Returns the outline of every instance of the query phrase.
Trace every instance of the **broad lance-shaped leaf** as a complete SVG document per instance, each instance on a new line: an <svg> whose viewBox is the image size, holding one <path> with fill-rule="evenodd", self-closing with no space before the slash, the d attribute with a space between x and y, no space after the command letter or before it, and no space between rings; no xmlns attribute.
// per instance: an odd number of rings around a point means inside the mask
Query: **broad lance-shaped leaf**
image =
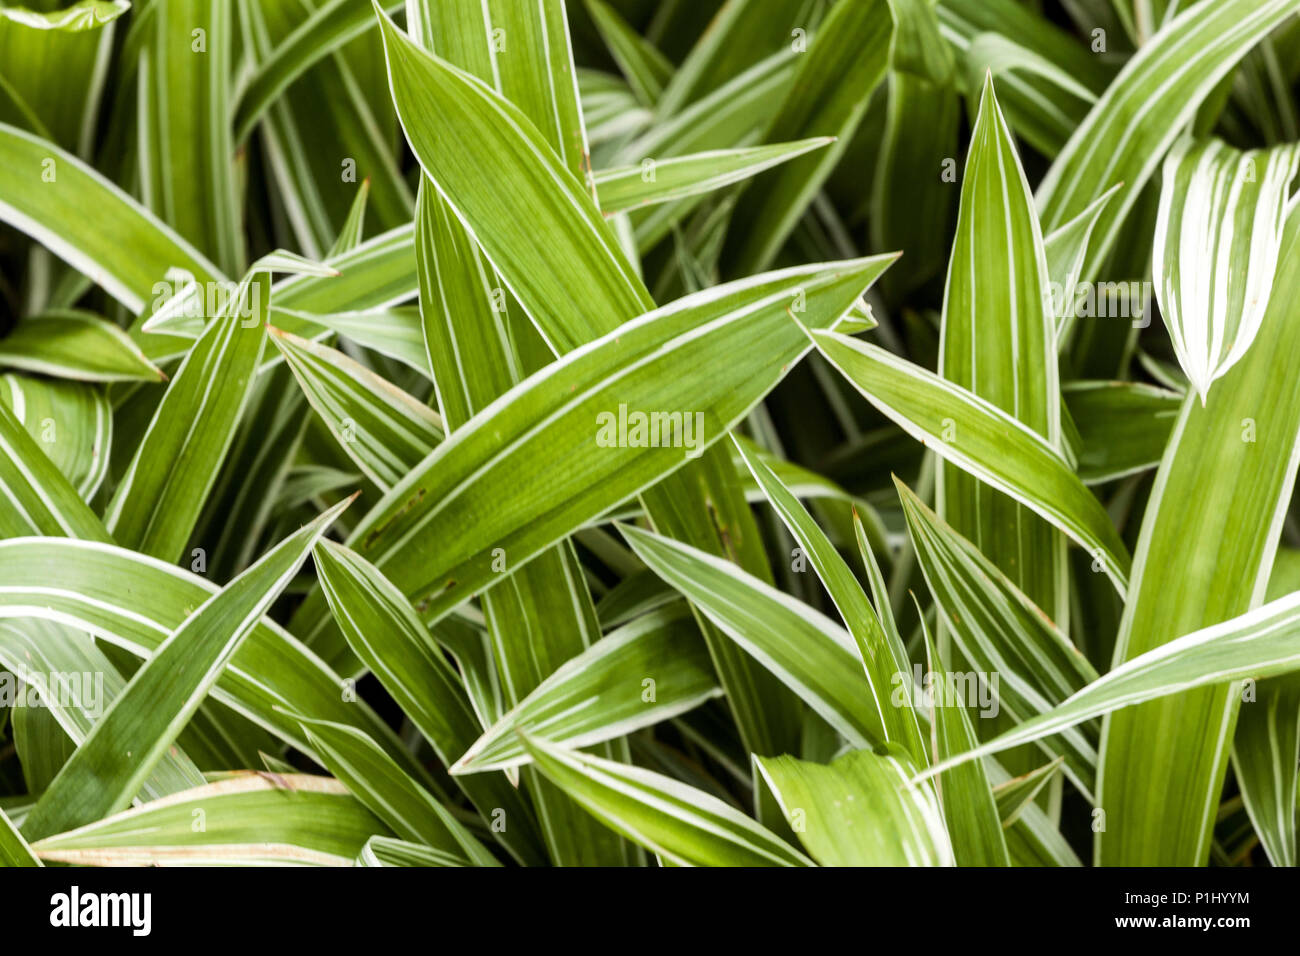
<svg viewBox="0 0 1300 956"><path fill-rule="evenodd" d="M986 676L999 713L1007 715L1013 724L1050 709L1098 677L1096 672L1044 614L987 557L929 510L911 490L895 479L910 537L929 590L943 620L967 664ZM1048 755L1064 754L1067 758L1066 770L1077 787L1089 797L1095 788L1097 727L1075 729L1041 744Z"/></svg>
<svg viewBox="0 0 1300 956"><path fill-rule="evenodd" d="M990 403L878 347L832 332L814 330L811 334L821 352L870 403L937 454L1036 512L1090 551L1122 594L1126 589L1131 559L1104 508L1061 457L1044 439Z"/></svg>
<svg viewBox="0 0 1300 956"><path fill-rule="evenodd" d="M885 743L884 711L900 705L899 683L911 676L895 674L888 687L874 687L864 676L858 650L847 632L809 606L749 575L729 562L667 538L628 526L619 526L623 536L640 559L687 598L726 635L790 688L832 727L857 747L872 748Z"/></svg>
<svg viewBox="0 0 1300 956"><path fill-rule="evenodd" d="M647 312L654 306L582 182L565 167L544 137L518 107L500 96L492 95L475 77L417 47L380 13L394 99L408 139L427 174L465 222L475 226L475 236L507 284L527 310L553 350L561 354L594 339L609 329L609 315L614 322ZM475 131L475 149L449 150L438 147L437 135L442 131ZM546 209L547 219L527 225L517 215L520 208ZM516 235L501 237L482 223L513 222ZM590 276L597 284L579 291L567 276ZM512 183L509 193L497 187L504 180ZM515 173L519 166L529 170L526 176ZM552 223L562 232L548 235Z"/></svg>
<svg viewBox="0 0 1300 956"><path fill-rule="evenodd" d="M973 761L949 769L937 778L940 800L957 864L963 866L1010 866L1010 860L990 781L981 762ZM922 616L929 671L925 688L929 697L933 762L941 762L953 754L971 749L978 740L963 698L969 692L971 675L960 676L946 669L941 662Z"/></svg>
<svg viewBox="0 0 1300 956"><path fill-rule="evenodd" d="M222 775L203 786L156 800L37 842L33 849L43 860L80 866L273 865L347 866L373 834L386 832L383 824L338 781L322 776L239 771ZM204 826L196 829L197 820L202 818Z"/></svg>
<svg viewBox="0 0 1300 956"><path fill-rule="evenodd" d="M460 680L404 596L372 565L349 549L324 540L314 550L317 571L330 607L353 651L389 692L445 765L450 765L472 745L482 731ZM496 836L519 860L534 863L547 859L527 806L520 794L501 773L461 777L457 782L486 819L499 807L511 822Z"/></svg>
<svg viewBox="0 0 1300 956"><path fill-rule="evenodd" d="M0 809L0 867L35 867L43 865L32 853L27 843L2 809Z"/></svg>
<svg viewBox="0 0 1300 956"><path fill-rule="evenodd" d="M927 777L959 763L1042 738L1098 716L1118 711L1132 715L1136 710L1122 710L1194 689L1290 674L1300 670L1300 591L1231 619L1178 638L1124 662L1045 714L1030 718L1009 732L920 773Z"/></svg>
<svg viewBox="0 0 1300 956"><path fill-rule="evenodd" d="M1001 115L991 76L985 78L962 181L959 213L945 291L938 375L997 407L1058 450L1062 448L1061 403L1049 269L1033 199L1009 128ZM1024 504L989 487L959 466L944 463L937 470L935 495L939 514L994 562L1030 599L1063 627L1068 625L1066 538ZM1014 773L1026 772L1038 762L1036 753L1008 754L1008 769ZM982 737L1007 723L1008 718L999 716L978 726ZM948 633L945 621L939 635Z"/></svg>
<svg viewBox="0 0 1300 956"><path fill-rule="evenodd" d="M68 379L97 382L130 381L134 380L156 382L165 378L162 372L144 356L138 347L120 328L92 314L78 310L54 310L34 317L23 319L12 332L0 341L0 366Z"/></svg>
<svg viewBox="0 0 1300 956"><path fill-rule="evenodd" d="M0 493L8 503L0 511L0 529L9 521L9 534L17 536L36 534L45 536L25 539L28 543L53 550L76 549L81 542L106 543L110 539L105 529L29 431L13 419L6 402L0 400ZM51 575L32 573L36 567L30 562L19 562L19 567L0 575L6 586L0 588L0 604L8 605L0 614L8 616L44 618L49 627L66 633L49 637L67 636L69 620L51 613ZM74 647L55 639L43 641L38 653L48 662L47 672L80 673L82 657ZM155 783L165 792L177 777L166 772L190 764L185 754L177 753L149 784L151 790ZM80 436L72 424L73 414L64 409L62 436L67 442ZM58 385L79 390L91 387L72 383L44 383L46 392ZM9 397L16 404L27 404L26 387ZM38 395L33 395L30 412L39 414L44 409ZM79 576L72 588L79 593L89 586ZM5 548L12 554L15 540L4 541ZM26 637L34 628L20 625L20 632ZM106 430L108 421L107 408L100 408ZM32 653L24 650L23 663L31 663ZM23 577L29 574L40 583L34 586ZM44 411L52 411L58 405L52 404ZM73 640L86 640L80 634ZM68 564L61 567L67 574Z"/></svg>
<svg viewBox="0 0 1300 956"><path fill-rule="evenodd" d="M661 774L567 750L525 735L522 742L540 772L606 825L673 864L688 866L807 866L813 863L763 826L717 798Z"/></svg>
<svg viewBox="0 0 1300 956"><path fill-rule="evenodd" d="M24 823L24 832L34 840L94 821L126 807L138 792L141 784L199 706L238 647L294 575L315 543L351 499L337 505L291 536L192 613L135 674L39 800Z"/></svg>
<svg viewBox="0 0 1300 956"><path fill-rule="evenodd" d="M505 769L527 763L530 759L516 730L522 730L531 737L574 749L617 738L683 713L721 694L705 647L689 614L681 604L646 614L592 644L587 650L561 666L484 733L450 769L454 775Z"/></svg>
<svg viewBox="0 0 1300 956"><path fill-rule="evenodd" d="M735 442L737 449L769 501L808 559L830 595L856 644L868 682L878 700L883 699L885 687L891 688L891 706L880 708L883 740L902 745L919 765L926 763L927 752L915 713L910 706L895 706L892 693L900 687L910 691L910 667L905 648L886 631L850 568L798 500L780 481L771 469L741 443ZM896 675L907 675L901 682Z"/></svg>
<svg viewBox="0 0 1300 956"><path fill-rule="evenodd" d="M270 310L270 269L299 271L302 267L289 258L274 256L258 262L233 293L220 314L213 317L170 383L106 512L105 523L119 544L172 562L183 552L217 474L217 465L226 455L251 392L265 342L263 325Z"/></svg>
<svg viewBox="0 0 1300 956"><path fill-rule="evenodd" d="M814 36L808 51L797 59L797 73L787 95L763 136L767 142L781 142L817 136L834 136L838 140L829 147L755 177L741 195L732 218L722 256L722 271L726 276L740 276L768 268L849 143L864 114L874 90L887 71L895 28L886 0L860 0L854 3L834 5Z"/></svg>
<svg viewBox="0 0 1300 956"><path fill-rule="evenodd" d="M1291 500L1300 454L1300 384L1290 369L1300 344L1300 207L1292 208L1270 304L1254 346L1215 386L1215 401L1204 407L1189 392L1147 501L1135 556L1134 573L1117 636L1115 662L1135 657L1184 634L1230 619L1263 602L1277 544ZM1224 682L1218 686L1166 698L1109 716L1103 725L1098 785L1100 804L1107 812L1107 830L1097 838L1098 861L1136 865L1204 864L1209 852L1210 834L1224 779L1239 694Z"/></svg>
<svg viewBox="0 0 1300 956"><path fill-rule="evenodd" d="M221 590L202 576L113 545L51 537L0 539L0 618L40 618L63 623L146 659L198 608ZM283 708L357 726L386 747L412 774L421 775L420 766L389 728L363 701L346 701L339 689L344 679L267 617L258 623L220 675L212 695L300 750L311 751L297 722L276 708Z"/></svg>
<svg viewBox="0 0 1300 956"><path fill-rule="evenodd" d="M0 622L0 665L40 694L41 706L14 708L13 715L15 740L31 794L45 789L74 749L84 741L97 721L127 683L106 655L87 635L68 625L37 619ZM178 740L184 751L172 747L141 786L140 799L151 800L203 783L202 773L188 755L194 738L193 725ZM20 739L21 712L44 715L59 737L56 746L44 740L46 753L24 755ZM39 787L32 787L32 777L46 760L51 763ZM89 675L79 682L71 675Z"/></svg>
<svg viewBox="0 0 1300 956"><path fill-rule="evenodd" d="M1210 0L1188 6L1131 58L1075 131L1038 188L1036 198L1044 230L1050 232L1074 218L1117 183L1126 184L1119 196L1102 211L1080 280L1094 281L1124 222L1165 153L1193 117L1198 108L1242 57L1275 27L1300 10L1300 0Z"/></svg>
<svg viewBox="0 0 1300 956"><path fill-rule="evenodd" d="M601 209L606 218L635 208L703 194L747 179L768 169L834 142L832 137L815 137L799 141L736 149L710 151L656 161L649 157L639 165L615 167L598 171L594 178Z"/></svg>
<svg viewBox="0 0 1300 956"><path fill-rule="evenodd" d="M867 750L853 750L825 766L790 757L754 758L765 784L770 787L805 847L818 862L826 866L954 866L953 852L932 784L912 782L915 767L903 752L893 748L883 755Z"/></svg>
<svg viewBox="0 0 1300 956"><path fill-rule="evenodd" d="M460 858L460 865L499 866L498 861L450 812L400 768L383 750L361 731L349 726L300 718L306 735L327 767L353 794L398 835Z"/></svg>
<svg viewBox="0 0 1300 956"><path fill-rule="evenodd" d="M501 282L478 249L475 240L428 180L422 180L418 198L416 243L423 334L442 412L453 431L529 374L552 360L553 353L500 289ZM440 44L464 55L461 64L473 70L486 50L492 69L479 71L479 77L519 104L573 174L586 179L587 152L562 7L557 6L467 2L444 12L462 33L454 38L431 31L429 50ZM482 607L505 702L514 706L565 661L585 650L600 632L584 571L570 542L543 552L482 598ZM547 782L528 776L528 788L553 863L564 866L628 865L631 847L602 828ZM616 741L601 748L602 756L627 760L627 743ZM492 40L499 31L517 39L503 51ZM421 20L436 20L429 3L419 3Z"/></svg>
<svg viewBox="0 0 1300 956"><path fill-rule="evenodd" d="M89 166L40 137L0 123L0 165L7 171L0 185L0 220L27 234L94 281L130 311L138 314L154 297L153 287L171 267L184 268L202 281L222 279L221 273L211 262L126 193ZM121 255L122 248L130 246L132 255ZM93 221L84 211L95 209Z"/></svg>
<svg viewBox="0 0 1300 956"><path fill-rule="evenodd" d="M494 548L503 547L516 567L595 517L683 466L727 433L807 350L807 339L785 312L799 298L805 321L816 327L830 326L852 305L892 259L885 257L776 272L711 289L626 323L618 331L551 364L508 392L456 431L381 501L351 535L352 546L371 559L428 618L435 619L499 577L492 567ZM664 410L656 420L660 447L650 447L649 410ZM627 431L631 411L644 426L639 437Z"/></svg>
<svg viewBox="0 0 1300 956"><path fill-rule="evenodd" d="M1179 363L1205 404L1211 384L1241 360L1254 341L1266 313L1282 243L1289 186L1300 171L1300 145L1240 152L1215 139L1200 143L1185 138L1166 156L1153 255L1154 287Z"/></svg>

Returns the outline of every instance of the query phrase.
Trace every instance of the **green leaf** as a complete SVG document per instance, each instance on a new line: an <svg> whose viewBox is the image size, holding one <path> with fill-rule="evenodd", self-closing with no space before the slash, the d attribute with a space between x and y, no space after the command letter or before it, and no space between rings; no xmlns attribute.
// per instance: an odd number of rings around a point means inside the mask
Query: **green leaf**
<svg viewBox="0 0 1300 956"><path fill-rule="evenodd" d="M937 84L947 84L952 77L954 62L951 50L941 37L934 0L889 0L890 12L895 25L891 54L891 65L894 70L907 72Z"/></svg>
<svg viewBox="0 0 1300 956"><path fill-rule="evenodd" d="M496 578L493 549L502 547L515 568L593 518L676 470L723 436L806 350L807 340L784 311L801 292L810 325L831 325L891 261L881 258L767 274L686 298L625 325L619 331L544 368L467 422L399 483L356 529L349 540L416 603L425 618L435 620ZM636 447L620 441L619 409L691 410L695 420L680 419L669 447ZM763 341L762 349L747 349L741 359L740 346ZM581 471L567 466L580 457L588 463ZM684 367L694 371L688 378L670 372ZM515 463L529 463L522 473Z"/></svg>
<svg viewBox="0 0 1300 956"><path fill-rule="evenodd" d="M900 679L910 679L910 675L894 675L888 691L863 679L862 664L853 641L843 629L812 608L746 574L731 563L672 540L628 526L619 527L630 547L652 570L688 598L719 629L791 689L840 734L858 747L872 748L885 743L885 711L893 706Z"/></svg>
<svg viewBox="0 0 1300 956"><path fill-rule="evenodd" d="M945 291L938 369L940 377L996 407L1056 451L1064 450L1059 377L1048 262L1033 199L1011 134L998 105L992 76L985 77L962 182L960 207ZM1014 495L1000 494L960 465L942 464L937 471L935 496L939 515L986 556L1021 591L1063 629L1068 628L1067 539ZM1018 774L1035 765L1036 753L1007 754L1008 769ZM999 715L978 725L982 738L1007 725L1007 718ZM959 446L968 436L959 420L949 419ZM964 851L987 863L984 847ZM941 639L951 630L945 617L940 628Z"/></svg>
<svg viewBox="0 0 1300 956"><path fill-rule="evenodd" d="M518 315L511 317L500 281L486 264L465 226L454 218L429 181L422 181L417 209L417 253L424 337L441 409L453 430L517 383L527 373L548 363L553 354ZM563 662L586 649L599 631L592 598L573 547L566 543L541 554L481 600L495 666L507 705L518 703ZM476 11L469 10L457 43L465 48L464 65L474 68L481 58L470 50L490 43L491 71L478 74L521 107L572 173L585 177L588 161L581 115L576 100L563 8L498 3L479 7L478 15L487 14L489 30L475 30ZM551 857L557 865L626 865L625 845L597 825L545 781L529 779L529 789ZM625 743L602 748L606 756L628 758ZM514 35L517 41L500 51L491 36ZM507 553L500 550L501 564L495 570L506 569ZM427 46L439 41L435 32Z"/></svg>
<svg viewBox="0 0 1300 956"><path fill-rule="evenodd" d="M906 254L884 279L886 290L907 292L943 270L946 262L955 192L944 175L957 152L958 129L961 118L961 98L950 88L938 86L908 74L893 72L888 77L886 114L871 191L872 214L868 224L872 250L903 249Z"/></svg>
<svg viewBox="0 0 1300 956"><path fill-rule="evenodd" d="M48 141L18 129L0 124L0 163L7 172L0 184L0 220L27 234L95 282L130 311L139 314L157 293L153 289L171 268L183 268L202 283L222 278L218 268L146 209L94 169ZM131 255L121 255L122 248L131 248ZM87 209L95 209L94 218L85 215Z"/></svg>
<svg viewBox="0 0 1300 956"><path fill-rule="evenodd" d="M103 542L110 540L102 524L24 426L12 413L8 402L0 401L0 499L6 503L0 510L0 535L7 538L33 534L63 536Z"/></svg>
<svg viewBox="0 0 1300 956"><path fill-rule="evenodd" d="M47 537L0 540L0 618L42 618L65 623L146 659L200 606L219 593L219 588L199 575L111 545ZM345 700L340 689L344 680L275 623L264 617L237 650L212 691L214 696L306 753L310 750L296 722L276 709L280 707L358 726L400 758L405 754L393 732L363 702ZM407 769L418 771L419 763L407 757Z"/></svg>
<svg viewBox="0 0 1300 956"><path fill-rule="evenodd" d="M849 752L826 766L789 757L756 758L757 767L808 850L820 864L830 866L953 866L953 853L932 786L911 783L915 767L902 753L877 754L863 749Z"/></svg>
<svg viewBox="0 0 1300 956"><path fill-rule="evenodd" d="M1256 699L1243 701L1234 739L1232 757L1235 774L1248 813L1272 864L1281 867L1296 867L1296 831L1297 775L1292 768L1300 764L1300 677L1290 676L1261 682L1256 691Z"/></svg>
<svg viewBox="0 0 1300 956"><path fill-rule="evenodd" d="M657 161L647 158L642 164L605 169L595 173L595 183L601 210L606 218L637 208L703 194L749 179L768 169L833 143L831 137L817 137L800 141L737 149L706 151Z"/></svg>
<svg viewBox="0 0 1300 956"><path fill-rule="evenodd" d="M384 17L380 17L394 98L408 141L425 171L464 221L475 225L475 236L554 351L565 352L600 336L613 323L647 312L654 306L597 208L589 190L572 175L544 137L517 106L490 91L470 75L414 45ZM545 209L548 216L539 222L525 222L516 215L519 208ZM449 137L476 144L473 150L447 150L438 146ZM592 276L595 284L578 289L567 277L575 274ZM507 234L485 225L509 224ZM502 182L512 183L508 194L499 187Z"/></svg>
<svg viewBox="0 0 1300 956"><path fill-rule="evenodd" d="M499 866L495 858L454 816L408 775L370 738L354 727L299 717L305 734L330 771L364 804L396 834L457 858L460 865Z"/></svg>
<svg viewBox="0 0 1300 956"><path fill-rule="evenodd" d="M370 192L370 181L367 177L359 186L347 219L339 232L334 244L326 255L327 260L336 258L354 250L363 240L367 200Z"/></svg>
<svg viewBox="0 0 1300 956"><path fill-rule="evenodd" d="M93 382L142 381L155 382L165 379L164 374L144 356L137 345L118 327L90 313L69 309L50 311L39 316L25 319L0 342L0 366L61 378Z"/></svg>
<svg viewBox="0 0 1300 956"><path fill-rule="evenodd" d="M1107 208L1113 196L1124 187L1117 183L1077 216L1044 237L1044 247L1051 283L1052 305L1056 320L1056 339L1058 349L1064 351L1070 340L1077 317L1077 301L1081 276L1094 230L1102 212Z"/></svg>
<svg viewBox="0 0 1300 956"><path fill-rule="evenodd" d="M1 808L0 810L0 865L7 867L37 867L43 865L32 853L28 845Z"/></svg>
<svg viewBox="0 0 1300 956"><path fill-rule="evenodd" d="M899 743L919 765L929 762L916 715L911 706L910 663L905 649L895 633L886 631L850 568L796 498L780 481L770 468L737 441L737 449L765 495L810 562L829 594L854 640L870 687L874 689L880 712L883 742ZM900 685L905 696L902 707L893 698ZM884 687L892 688L889 705L885 705ZM910 675L901 681L898 675Z"/></svg>
<svg viewBox="0 0 1300 956"><path fill-rule="evenodd" d="M1039 514L1091 552L1121 593L1126 589L1130 563L1126 549L1104 509L1061 457L1044 439L985 400L879 348L832 332L814 330L811 334L821 352L869 402L937 454Z"/></svg>
<svg viewBox="0 0 1300 956"><path fill-rule="evenodd" d="M444 436L442 419L438 414L355 361L337 351L270 327L270 339L286 360L304 394L344 450L362 472L382 490L388 490L432 451Z"/></svg>
<svg viewBox="0 0 1300 956"><path fill-rule="evenodd" d="M227 274L237 274L244 265L243 229L236 194L235 155L228 122L233 32L231 3L212 0L175 0L152 5L148 41L143 45L138 63L139 180L144 203L180 234L206 252Z"/></svg>
<svg viewBox="0 0 1300 956"><path fill-rule="evenodd" d="M43 791L57 774L72 751L83 742L107 708L127 683L102 650L85 634L62 624L40 619L0 622L0 663L39 695L40 706L14 708L14 737L31 793ZM186 752L171 747L141 786L142 798L154 799L202 784L202 774ZM32 714L41 714L47 730L59 735L56 746L46 739L44 753L24 753L19 737L28 732L40 732L29 719ZM178 741L185 747L194 741L193 733L183 733ZM39 788L31 784L36 776L42 777Z"/></svg>
<svg viewBox="0 0 1300 956"><path fill-rule="evenodd" d="M117 19L131 8L127 0L79 0L56 10L48 3L32 3L25 7L9 4L0 9L0 89L9 93L35 120L34 128L66 148L85 156L90 154L104 86L103 71L108 65Z"/></svg>
<svg viewBox="0 0 1300 956"><path fill-rule="evenodd" d="M1224 622L1184 635L1121 663L1046 714L1028 719L1015 729L945 762L949 766L1043 737L1095 717L1161 699L1175 699L1184 691L1250 679L1259 679L1294 673L1300 666L1295 640L1300 624L1300 592L1269 603ZM920 775L927 776L947 768L938 764ZM1123 712L1134 714L1141 707Z"/></svg>
<svg viewBox="0 0 1300 956"><path fill-rule="evenodd" d="M607 826L678 866L806 866L812 863L771 832L715 797L659 774L558 747L524 735L523 744L541 773Z"/></svg>
<svg viewBox="0 0 1300 956"><path fill-rule="evenodd" d="M404 597L373 566L347 548L323 540L313 554L330 607L352 649L398 703L444 764L449 765L473 745L481 729L458 677ZM535 862L545 858L531 827L530 812L503 775L493 774L458 778L458 783L487 819L499 807L510 821L498 838L519 859Z"/></svg>
<svg viewBox="0 0 1300 956"><path fill-rule="evenodd" d="M1078 456L1078 474L1086 484L1099 484L1125 477L1154 467L1159 464L1182 405L1182 397L1175 392L1142 383L1081 381L1065 384L1063 394L1069 413L1080 434L1082 446Z"/></svg>
<svg viewBox="0 0 1300 956"><path fill-rule="evenodd" d="M0 374L0 403L8 406L48 458L53 462L83 500L89 502L106 476L112 439L112 416L108 400L101 389L82 383Z"/></svg>
<svg viewBox="0 0 1300 956"><path fill-rule="evenodd" d="M134 676L41 797L24 823L25 831L33 840L92 822L127 806L151 770L193 715L244 638L297 571L316 540L349 502L342 502L293 535L192 613L158 648Z"/></svg>
<svg viewBox="0 0 1300 956"><path fill-rule="evenodd" d="M1010 862L1000 817L989 779L981 762L971 761L952 768L938 777L938 791L956 863L962 866L1009 866ZM941 762L953 754L971 749L978 739L962 698L964 689L971 687L970 678L975 675L959 675L945 669L922 618L929 670L926 676L930 704L931 726L935 762Z"/></svg>
<svg viewBox="0 0 1300 956"><path fill-rule="evenodd" d="M450 769L454 775L505 769L527 763L530 759L516 730L522 730L530 737L574 749L620 737L684 713L721 693L697 628L682 606L650 612L612 632L560 667L485 732Z"/></svg>
<svg viewBox="0 0 1300 956"><path fill-rule="evenodd" d="M373 27L372 12L365 4L354 0L330 0L317 6L270 55L262 59L241 93L233 122L235 143L245 141L264 114L289 86L318 62ZM401 2L390 2L385 5L391 11L401 7Z"/></svg>
<svg viewBox="0 0 1300 956"><path fill-rule="evenodd" d="M1044 613L978 549L930 511L910 489L896 481L909 533L922 571L943 621L966 662L995 682L989 689L996 698L996 708L1014 723L1049 710L1097 678L1097 673ZM1067 773L1082 792L1089 796L1095 788L1097 729L1075 730L1041 744L1049 756L1065 755Z"/></svg>
<svg viewBox="0 0 1300 956"><path fill-rule="evenodd" d="M150 802L65 833L48 836L34 844L33 849L43 860L76 865L104 866L251 865L299 865L348 866L372 835L385 832L382 824L336 780L318 776L242 771L224 775L198 788Z"/></svg>
<svg viewBox="0 0 1300 956"><path fill-rule="evenodd" d="M656 123L619 150L615 156L615 163L637 165L648 157L662 163L666 159L714 150L735 148L752 142L775 113L794 75L797 56L787 42L782 42L777 51L682 110ZM644 253L665 237L698 204L696 199L688 199L680 202L663 204L631 213L638 249ZM790 16L793 5L779 3L765 16L740 21L750 24L752 29L770 29L772 24ZM732 2L727 9L742 9L744 4Z"/></svg>
<svg viewBox="0 0 1300 956"><path fill-rule="evenodd" d="M271 289L270 270L318 272L320 268L293 256L273 255L259 261L231 295L220 314L211 319L170 383L106 511L105 522L117 543L172 562L181 556L216 477L216 466L228 452L244 410L250 400L265 341L263 325L269 313Z"/></svg>
<svg viewBox="0 0 1300 956"><path fill-rule="evenodd" d="M1097 55L1075 35L1014 0L942 0L937 9L942 32L963 64L956 78L970 77L977 81L969 90L977 90L991 66L977 43L982 36L997 35L1021 49L1038 53L1093 93L1088 101L1062 89L1055 77L1046 77L1032 70L1012 68L997 76L1002 104L1011 125L1034 149L1048 157L1055 156L1087 115L1090 102L1107 87L1115 71L1106 58Z"/></svg>

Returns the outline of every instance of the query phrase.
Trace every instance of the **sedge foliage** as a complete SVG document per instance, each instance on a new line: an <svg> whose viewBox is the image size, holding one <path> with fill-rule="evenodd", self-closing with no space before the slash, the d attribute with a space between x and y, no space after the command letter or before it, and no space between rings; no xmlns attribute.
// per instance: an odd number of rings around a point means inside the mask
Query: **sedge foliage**
<svg viewBox="0 0 1300 956"><path fill-rule="evenodd" d="M4 865L1186 865L1295 864L1300 717L1300 530L1292 504L1300 445L1300 240L1300 1L707 0L691 3L567 0L33 0L0 7L0 856Z"/></svg>

